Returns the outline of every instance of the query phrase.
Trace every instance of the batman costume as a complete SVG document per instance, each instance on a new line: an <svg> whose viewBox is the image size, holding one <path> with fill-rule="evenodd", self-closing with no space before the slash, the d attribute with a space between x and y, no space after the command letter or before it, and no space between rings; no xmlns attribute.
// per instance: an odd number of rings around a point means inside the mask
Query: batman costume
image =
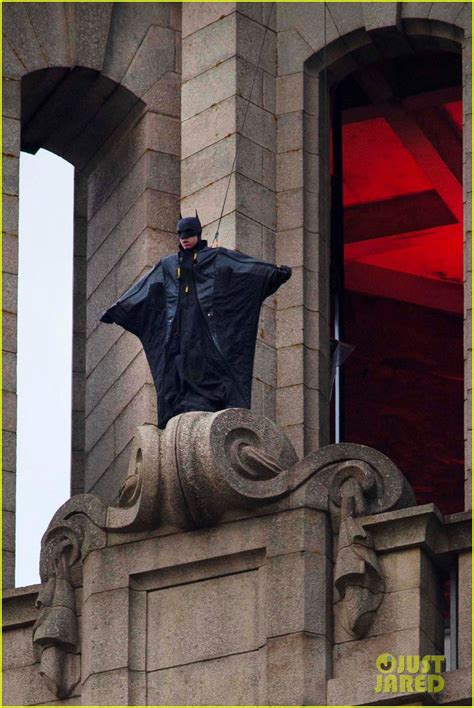
<svg viewBox="0 0 474 708"><path fill-rule="evenodd" d="M264 299L274 293L291 275L291 269L285 266L280 267L225 248L209 248L206 241L201 240L201 225L197 217L180 218L177 228L180 244L180 251L161 260L102 315L101 321L117 324L136 335L142 341L158 395L158 426L163 429L172 417L187 411L216 411L233 407L250 408L253 365L260 307ZM198 242L190 248L195 235Z"/></svg>

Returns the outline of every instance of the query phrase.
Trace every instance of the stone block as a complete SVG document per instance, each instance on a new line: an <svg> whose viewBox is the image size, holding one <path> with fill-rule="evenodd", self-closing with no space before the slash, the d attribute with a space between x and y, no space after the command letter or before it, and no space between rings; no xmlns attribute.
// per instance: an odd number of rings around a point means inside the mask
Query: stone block
<svg viewBox="0 0 474 708"><path fill-rule="evenodd" d="M92 294L104 278L127 250L142 233L146 227L146 213L147 195L143 194L131 208L117 226L91 255L88 262L87 283L87 291L88 295Z"/></svg>
<svg viewBox="0 0 474 708"><path fill-rule="evenodd" d="M162 589L149 593L147 607L147 669L152 671L190 663L200 662L231 654L254 651L265 641L263 618L264 614L258 570L255 570Z"/></svg>
<svg viewBox="0 0 474 708"><path fill-rule="evenodd" d="M304 411L303 388L302 384L298 384L282 388L278 388L276 392L276 421L279 427L300 424L304 422Z"/></svg>
<svg viewBox="0 0 474 708"><path fill-rule="evenodd" d="M105 310L115 302L121 293L117 292L115 270L112 270L103 280L87 300L87 325L86 332L88 339L95 328L101 326L100 318Z"/></svg>
<svg viewBox="0 0 474 708"><path fill-rule="evenodd" d="M376 30L380 30L399 26L400 20L400 8L398 3L388 3L372 3L368 6L364 5L362 9L364 19L365 27L368 32Z"/></svg>
<svg viewBox="0 0 474 708"><path fill-rule="evenodd" d="M90 451L111 424L124 410L145 384L151 384L151 376L145 355L142 350L135 358L120 377L103 397L92 411L87 413L86 422L86 451Z"/></svg>
<svg viewBox="0 0 474 708"><path fill-rule="evenodd" d="M182 157L183 159L211 145L220 141L228 135L236 132L236 115L237 109L235 96L231 96L217 104L211 106L207 109L196 115L182 122Z"/></svg>
<svg viewBox="0 0 474 708"><path fill-rule="evenodd" d="M148 111L169 116L180 119L180 74L173 72L168 72L151 86L151 88L146 92L142 98L147 107Z"/></svg>
<svg viewBox="0 0 474 708"><path fill-rule="evenodd" d="M193 34L235 12L237 3L231 2L217 2L210 4L202 4L196 5L192 3L188 5L183 6L182 13L182 34L183 38Z"/></svg>
<svg viewBox="0 0 474 708"><path fill-rule="evenodd" d="M183 37L183 51L182 70L184 82L235 55L237 42L237 25L236 14L232 12L218 21L206 26L199 30Z"/></svg>
<svg viewBox="0 0 474 708"><path fill-rule="evenodd" d="M18 272L18 237L15 235L4 233L2 236L2 262L3 272L17 274Z"/></svg>
<svg viewBox="0 0 474 708"><path fill-rule="evenodd" d="M358 3L352 3L348 5L342 2L334 2L327 8L336 26L338 34L342 36L360 28L364 28L364 22L362 12L362 6Z"/></svg>
<svg viewBox="0 0 474 708"><path fill-rule="evenodd" d="M14 393L16 392L16 369L17 367L16 354L11 352L3 352L2 382L2 386L4 390Z"/></svg>
<svg viewBox="0 0 474 708"><path fill-rule="evenodd" d="M284 153L278 153L276 159L276 188L278 192L284 192L290 190L303 189L303 154L302 150L298 150Z"/></svg>
<svg viewBox="0 0 474 708"><path fill-rule="evenodd" d="M238 173L235 178L236 186L235 191L236 207L239 212L268 228L274 230L275 228L275 196L273 192L262 185Z"/></svg>
<svg viewBox="0 0 474 708"><path fill-rule="evenodd" d="M156 705L261 705L266 703L262 679L265 673L265 648L259 650L210 660L203 663L190 664L148 673L148 703Z"/></svg>
<svg viewBox="0 0 474 708"><path fill-rule="evenodd" d="M129 589L129 634L128 638L129 650L129 668L136 671L146 671L146 647L147 593L144 591L140 591Z"/></svg>
<svg viewBox="0 0 474 708"><path fill-rule="evenodd" d="M407 3L403 3L401 9L401 19L424 19L429 17L430 7L426 3L422 2L411 2Z"/></svg>
<svg viewBox="0 0 474 708"><path fill-rule="evenodd" d="M263 70L272 75L276 75L276 36L274 32L265 27L246 16L238 14L236 25L236 53L248 62L256 66L259 65Z"/></svg>
<svg viewBox="0 0 474 708"><path fill-rule="evenodd" d="M303 383L303 349L301 345L293 345L295 346L281 348L277 350L277 379L279 387L295 386Z"/></svg>
<svg viewBox="0 0 474 708"><path fill-rule="evenodd" d="M3 78L10 80L21 80L22 76L27 72L24 66L20 61L7 40L4 36L2 47L2 62ZM20 116L20 112L18 112L18 117Z"/></svg>
<svg viewBox="0 0 474 708"><path fill-rule="evenodd" d="M178 196L152 190L148 190L147 194L146 211L146 216L147 226L162 232L175 233L177 221L179 217L179 200Z"/></svg>
<svg viewBox="0 0 474 708"><path fill-rule="evenodd" d="M147 116L146 126L147 132L147 144L148 148L159 153L180 157L180 144L181 140L180 123L179 119L174 117L150 112Z"/></svg>
<svg viewBox="0 0 474 708"><path fill-rule="evenodd" d="M8 669L3 672L3 694L2 699L3 705L18 705L25 706L29 705L46 704L55 700L56 696L48 689L44 680L40 675L38 669L38 665L31 665Z"/></svg>
<svg viewBox="0 0 474 708"><path fill-rule="evenodd" d="M278 193L276 201L277 207L277 217L278 231L287 231L303 227L303 189L295 189L293 190Z"/></svg>
<svg viewBox="0 0 474 708"><path fill-rule="evenodd" d="M292 307L287 309L278 311L276 318L276 340L277 348L286 347L303 343L303 307Z"/></svg>
<svg viewBox="0 0 474 708"><path fill-rule="evenodd" d="M87 381L86 404L86 412L91 411L110 388L119 378L141 350L142 346L138 338L128 332L124 332L123 334L100 361L97 366L89 375Z"/></svg>
<svg viewBox="0 0 474 708"><path fill-rule="evenodd" d="M146 423L156 424L157 418L157 401L156 392L154 386L149 383L145 383L136 394L123 409L116 420L115 431L115 455L120 454L133 438L137 427ZM150 375L147 371L148 382L150 379Z"/></svg>
<svg viewBox="0 0 474 708"><path fill-rule="evenodd" d="M279 115L304 109L304 84L305 76L302 70L301 72L278 77L276 80L276 111Z"/></svg>
<svg viewBox="0 0 474 708"><path fill-rule="evenodd" d="M119 669L97 673L88 676L82 686L82 704L91 706L96 705L104 705L125 706L129 705L129 673L127 668L121 668Z"/></svg>
<svg viewBox="0 0 474 708"><path fill-rule="evenodd" d="M26 73L45 68L46 64L45 58L41 47L27 14L25 6L20 4L12 4L4 14L3 19L3 33L12 48L14 47L16 55L26 69Z"/></svg>
<svg viewBox="0 0 474 708"><path fill-rule="evenodd" d="M285 283L277 292L276 298L277 304L277 309L283 309L303 305L303 267L292 268L292 274L290 280Z"/></svg>
<svg viewBox="0 0 474 708"><path fill-rule="evenodd" d="M2 116L19 120L21 111L21 81L4 78L2 84Z"/></svg>
<svg viewBox="0 0 474 708"><path fill-rule="evenodd" d="M4 430L2 433L2 455L3 471L16 472L16 433Z"/></svg>
<svg viewBox="0 0 474 708"><path fill-rule="evenodd" d="M224 204L223 216L226 216L236 209L235 190L235 185L237 173L232 173L230 180L230 184L227 192L227 187L229 180L227 177L220 180L187 197L184 197L181 202L181 212L191 214L197 209L200 217L201 223L204 225L216 222L216 227ZM221 238L219 238L220 246L221 244L232 248L233 244L227 243Z"/></svg>
<svg viewBox="0 0 474 708"><path fill-rule="evenodd" d="M19 188L19 159L8 154L3 156L2 164L3 170L3 193L18 196Z"/></svg>
<svg viewBox="0 0 474 708"><path fill-rule="evenodd" d="M92 674L127 667L128 663L128 636L130 629L127 622L129 603L129 592L127 588L123 588L92 595L85 600L82 610L83 634L81 652L82 650L82 681Z"/></svg>
<svg viewBox="0 0 474 708"><path fill-rule="evenodd" d="M261 309L258 332L258 337L270 346L276 346L276 321L275 312L271 305L271 300L269 297L264 303Z"/></svg>
<svg viewBox="0 0 474 708"><path fill-rule="evenodd" d="M226 138L186 158L181 165L181 190L182 196L187 196L220 179L230 174L232 169L257 182L261 182L263 177L262 171L263 155L263 149L252 141L234 133ZM234 165L234 159L236 155L236 143L238 139L238 146L237 159Z"/></svg>
<svg viewBox="0 0 474 708"><path fill-rule="evenodd" d="M3 429L12 432L16 432L17 397L15 393L3 390L2 392L3 408Z"/></svg>
<svg viewBox="0 0 474 708"><path fill-rule="evenodd" d="M471 605L472 591L472 565L471 552L459 554L458 559L459 606L458 611L458 665L462 668L471 666L472 656L472 640L471 623L472 609Z"/></svg>
<svg viewBox="0 0 474 708"><path fill-rule="evenodd" d="M7 551L13 553L15 552L15 515L14 511L4 510L2 514L2 550Z"/></svg>
<svg viewBox="0 0 474 708"><path fill-rule="evenodd" d="M104 59L103 73L119 83L133 60L133 58L151 25L156 25L162 27L169 27L171 23L170 13L172 9L163 3L154 3L142 8L137 13L137 8L127 2L115 7L112 16L109 34L109 47Z"/></svg>
<svg viewBox="0 0 474 708"><path fill-rule="evenodd" d="M3 311L15 314L17 313L17 298L18 278L17 274L3 273L2 298L2 307Z"/></svg>
<svg viewBox="0 0 474 708"><path fill-rule="evenodd" d="M218 103L233 96L238 90L241 95L247 96L251 87L245 79L250 73L251 66L236 57L232 57L183 83L182 88L182 120L185 121ZM238 67L242 69L237 76ZM248 85L248 92L244 91Z"/></svg>
<svg viewBox="0 0 474 708"><path fill-rule="evenodd" d="M85 488L86 492L90 491L97 481L108 468L113 464L115 447L114 428L113 423L86 456L85 471Z"/></svg>
<svg viewBox="0 0 474 708"><path fill-rule="evenodd" d="M2 478L2 507L3 511L15 512L16 477L16 473L5 469L3 469Z"/></svg>
<svg viewBox="0 0 474 708"><path fill-rule="evenodd" d="M308 552L286 554L268 559L266 564L267 578L267 638L300 632L308 632L324 636L329 634L332 611L331 564L324 555Z"/></svg>
<svg viewBox="0 0 474 708"><path fill-rule="evenodd" d="M274 421L276 417L276 390L274 386L262 382L262 415Z"/></svg>
<svg viewBox="0 0 474 708"><path fill-rule="evenodd" d="M32 633L32 629L30 625L29 627L20 627L15 629L4 631L3 636L2 656L3 660L3 671L30 665L35 664L35 658L33 654Z"/></svg>
<svg viewBox="0 0 474 708"><path fill-rule="evenodd" d="M10 352L17 352L17 316L7 312L8 313L3 313L2 320L2 334L3 350Z"/></svg>
<svg viewBox="0 0 474 708"><path fill-rule="evenodd" d="M14 235L18 234L18 197L6 194L4 194L2 200L3 207L2 208L2 227L5 232Z"/></svg>
<svg viewBox="0 0 474 708"><path fill-rule="evenodd" d="M262 182L264 186L273 191L276 191L276 155L274 151L263 148L262 151Z"/></svg>
<svg viewBox="0 0 474 708"><path fill-rule="evenodd" d="M111 347L123 333L123 329L116 325L102 325L93 331L86 343L86 371L89 372L93 370L98 363Z"/></svg>
<svg viewBox="0 0 474 708"><path fill-rule="evenodd" d="M254 371L253 374L255 378L269 385L274 386L276 385L276 350L273 348L260 341L257 341L255 357Z"/></svg>
<svg viewBox="0 0 474 708"><path fill-rule="evenodd" d="M257 106L252 103L248 103L243 99L237 96L237 130L244 136L272 152L276 152L276 118L274 114Z"/></svg>
<svg viewBox="0 0 474 708"><path fill-rule="evenodd" d="M332 658L331 646L326 638L303 633L299 633L269 639L267 647L267 693L266 703L270 705L326 705L326 678L329 674Z"/></svg>
<svg viewBox="0 0 474 708"><path fill-rule="evenodd" d="M303 228L280 231L275 235L276 253L275 259L277 263L289 265L291 268L301 266L303 262Z"/></svg>
<svg viewBox="0 0 474 708"><path fill-rule="evenodd" d="M296 111L278 116L277 125L277 152L280 153L301 149L303 145L303 111Z"/></svg>
<svg viewBox="0 0 474 708"><path fill-rule="evenodd" d="M4 589L11 588L15 587L15 556L14 552L2 551L2 583ZM3 692L3 697L5 694Z"/></svg>
<svg viewBox="0 0 474 708"><path fill-rule="evenodd" d="M334 678L338 678L353 675L355 670L360 674L371 674L375 677L377 671L375 667L376 660L379 655L388 651L395 656L404 655L414 655L439 654L438 648L425 636L418 626L367 638L343 643L334 646L333 663Z"/></svg>
<svg viewBox="0 0 474 708"><path fill-rule="evenodd" d="M305 61L311 57L314 53L314 49L298 31L294 29L278 31L278 75L282 76L303 71Z"/></svg>
<svg viewBox="0 0 474 708"><path fill-rule="evenodd" d="M46 56L48 65L52 67L68 66L70 62L69 34L65 7L60 4L51 3L43 7L35 3L31 3L26 6L26 11L34 30L40 44L42 53Z"/></svg>
<svg viewBox="0 0 474 708"><path fill-rule="evenodd" d="M296 425L292 425L282 428L282 431L288 438L293 445L294 448L299 459L302 459L304 455L304 424L298 424Z"/></svg>
<svg viewBox="0 0 474 708"><path fill-rule="evenodd" d="M328 359L323 352L319 350L315 350L304 347L304 381L306 386L312 389L318 389L327 400L329 397L329 385L330 367Z"/></svg>
<svg viewBox="0 0 474 708"><path fill-rule="evenodd" d="M77 3L74 7L72 30L74 34L75 58L77 64L101 71L105 55L110 24L112 8L105 4L92 5Z"/></svg>

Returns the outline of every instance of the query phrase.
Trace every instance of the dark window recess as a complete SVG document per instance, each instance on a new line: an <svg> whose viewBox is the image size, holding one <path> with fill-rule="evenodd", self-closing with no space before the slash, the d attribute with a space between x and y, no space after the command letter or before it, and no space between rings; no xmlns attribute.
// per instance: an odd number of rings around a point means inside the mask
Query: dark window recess
<svg viewBox="0 0 474 708"><path fill-rule="evenodd" d="M340 377L332 392L339 398L335 416L339 415L340 440L373 446L392 458L412 484L419 504L434 502L444 514L463 510L464 453L463 448L463 314L462 145L461 66L459 56L445 53L376 64L346 78L333 95L332 166L332 303L333 337L355 348L340 369Z"/></svg>

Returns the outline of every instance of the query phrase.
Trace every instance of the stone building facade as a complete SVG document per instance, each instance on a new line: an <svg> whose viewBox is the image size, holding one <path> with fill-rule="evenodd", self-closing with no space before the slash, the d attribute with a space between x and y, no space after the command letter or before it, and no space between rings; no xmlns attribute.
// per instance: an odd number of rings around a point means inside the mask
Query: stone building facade
<svg viewBox="0 0 474 708"><path fill-rule="evenodd" d="M9 705L281 704L358 705L385 703L466 705L471 693L470 599L471 399L471 3L7 3L3 3L3 438L4 704ZM462 58L465 349L465 510L443 516L433 504L417 505L404 477L387 457L360 445L330 445L330 94L337 84L377 62L425 52L449 52ZM34 152L42 146L62 156L75 166L72 498L54 517L43 541L41 585L14 589L16 350L16 309L18 234L18 170L20 149ZM255 363L252 412L184 417L157 434L155 389L141 345L131 334L98 324L101 312L161 257L176 249L175 219L196 209L211 241L223 208L218 243L294 269L290 282L262 308ZM392 688L392 696L376 694L377 657L387 651L396 657L444 654L443 577L451 577L451 662L443 668L444 688L439 694L425 681Z"/></svg>

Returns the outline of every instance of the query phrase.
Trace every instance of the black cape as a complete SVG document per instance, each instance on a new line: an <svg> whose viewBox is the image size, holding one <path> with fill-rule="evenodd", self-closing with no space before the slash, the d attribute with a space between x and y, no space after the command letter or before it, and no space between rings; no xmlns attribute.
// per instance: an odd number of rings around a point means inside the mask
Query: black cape
<svg viewBox="0 0 474 708"><path fill-rule="evenodd" d="M195 249L182 251L164 258L136 283L111 307L103 314L101 321L120 325L141 339L156 387L158 400L158 426L163 429L173 416L190 411L216 411L232 407L250 408L253 365L260 308L264 299L275 292L290 276L291 270L285 267L278 268L274 265L225 248L208 248L206 241L200 241Z"/></svg>

